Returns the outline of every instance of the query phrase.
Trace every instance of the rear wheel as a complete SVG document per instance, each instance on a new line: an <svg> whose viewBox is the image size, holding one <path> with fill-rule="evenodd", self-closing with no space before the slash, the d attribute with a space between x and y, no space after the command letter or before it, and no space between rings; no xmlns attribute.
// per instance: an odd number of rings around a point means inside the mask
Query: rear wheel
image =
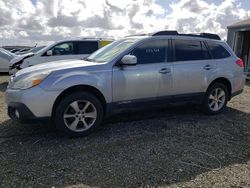
<svg viewBox="0 0 250 188"><path fill-rule="evenodd" d="M57 129L68 135L75 136L85 136L91 133L97 129L100 125L103 119L103 107L100 101L93 95L89 93L85 92L77 92L65 97L61 100L57 106L56 111L55 109L54 119Z"/></svg>
<svg viewBox="0 0 250 188"><path fill-rule="evenodd" d="M210 86L209 87L206 93L205 97L203 101L203 110L208 114L217 114L223 111L228 101L229 95L227 87L224 84L220 83L215 83Z"/></svg>

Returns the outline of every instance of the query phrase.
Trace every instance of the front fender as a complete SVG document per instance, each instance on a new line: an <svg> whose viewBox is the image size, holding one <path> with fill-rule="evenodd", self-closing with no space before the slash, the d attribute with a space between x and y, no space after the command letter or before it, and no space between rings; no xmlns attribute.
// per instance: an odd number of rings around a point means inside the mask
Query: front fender
<svg viewBox="0 0 250 188"><path fill-rule="evenodd" d="M51 90L49 91L56 90L63 91L71 87L80 85L84 85L93 87L97 89L102 93L105 98L106 102L111 102L112 98L112 92L111 81L112 75L111 71L101 71L103 72L97 71L88 72L84 71L76 71L67 73L63 71L59 74L52 73L42 82L41 87L45 90Z"/></svg>

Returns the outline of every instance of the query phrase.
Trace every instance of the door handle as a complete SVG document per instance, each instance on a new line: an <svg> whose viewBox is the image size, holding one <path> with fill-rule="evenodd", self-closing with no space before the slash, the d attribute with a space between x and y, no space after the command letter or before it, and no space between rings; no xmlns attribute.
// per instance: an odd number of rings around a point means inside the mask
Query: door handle
<svg viewBox="0 0 250 188"><path fill-rule="evenodd" d="M163 69L159 70L159 73L163 74L170 73L172 71L168 68L161 68Z"/></svg>
<svg viewBox="0 0 250 188"><path fill-rule="evenodd" d="M213 68L212 66L208 64L209 65L205 65L203 68L206 70L209 70Z"/></svg>

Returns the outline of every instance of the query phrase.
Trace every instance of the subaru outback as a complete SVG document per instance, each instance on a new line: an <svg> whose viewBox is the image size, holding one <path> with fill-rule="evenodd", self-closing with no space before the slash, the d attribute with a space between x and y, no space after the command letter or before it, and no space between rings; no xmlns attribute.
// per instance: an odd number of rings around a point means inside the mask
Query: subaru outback
<svg viewBox="0 0 250 188"><path fill-rule="evenodd" d="M154 104L167 104L174 101L191 101L200 104L204 112L208 114L217 114L222 112L229 100L243 91L245 80L243 72L245 64L234 53L228 45L220 39L218 35L204 33L198 34L180 34L175 31L162 31L151 34L125 37L106 46L93 53L86 60L65 60L59 64L55 62L38 65L21 70L11 77L6 92L6 100L8 108L8 113L11 118L23 122L43 118L51 118L58 129L67 134L75 136L83 136L92 133L102 124L103 119L108 117L117 111L126 110L140 106L150 107Z"/></svg>

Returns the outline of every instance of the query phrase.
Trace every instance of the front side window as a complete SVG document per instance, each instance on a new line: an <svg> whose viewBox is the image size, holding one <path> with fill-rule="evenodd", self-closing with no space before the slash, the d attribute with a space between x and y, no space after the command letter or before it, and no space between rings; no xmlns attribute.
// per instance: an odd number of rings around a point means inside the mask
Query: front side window
<svg viewBox="0 0 250 188"><path fill-rule="evenodd" d="M75 42L75 49L74 47L75 54L90 54L94 52L98 49L98 42L96 41L83 41L79 42Z"/></svg>
<svg viewBox="0 0 250 188"><path fill-rule="evenodd" d="M145 64L156 63L165 62L166 60L166 56L168 44L168 39L160 40L156 39L158 40L149 40L140 45L133 50L130 54L136 56L137 58L137 64Z"/></svg>
<svg viewBox="0 0 250 188"><path fill-rule="evenodd" d="M74 49L73 44L72 42L68 42L66 43L62 43L57 45L52 48L51 47L52 53L52 55L70 55L74 54Z"/></svg>
<svg viewBox="0 0 250 188"><path fill-rule="evenodd" d="M203 42L199 41L185 40L174 40L174 49L175 61L186 61L201 60L210 59L210 57L207 49Z"/></svg>
<svg viewBox="0 0 250 188"><path fill-rule="evenodd" d="M210 42L206 43L208 44L211 54L214 59L219 59L226 58L231 56L230 54L222 45Z"/></svg>
<svg viewBox="0 0 250 188"><path fill-rule="evenodd" d="M101 48L89 56L86 60L88 61L101 62L99 63L106 62L107 62L111 60L124 51L130 47L140 39L134 38L130 38L132 39L124 39L116 41L102 48Z"/></svg>

